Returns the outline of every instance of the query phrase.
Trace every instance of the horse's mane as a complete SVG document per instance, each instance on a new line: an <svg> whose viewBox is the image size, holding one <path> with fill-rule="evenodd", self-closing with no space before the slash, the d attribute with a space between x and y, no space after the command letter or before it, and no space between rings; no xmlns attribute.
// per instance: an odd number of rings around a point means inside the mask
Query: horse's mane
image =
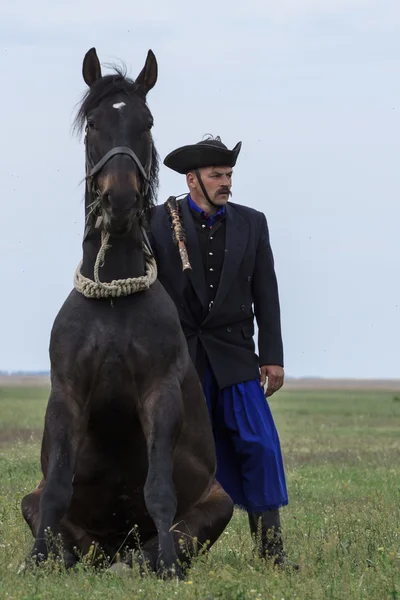
<svg viewBox="0 0 400 600"><path fill-rule="evenodd" d="M136 92L137 87L134 81L126 76L126 69L119 67L113 66L114 73L102 77L95 82L87 91L84 95L81 101L73 124L73 128L76 133L80 134L83 130L87 116L102 100L108 96L118 93L125 93L130 96ZM145 210L146 220L149 221L154 208L157 202L157 194L159 182L158 176L159 172L159 156L151 135L152 147L152 159L150 173L150 185L145 200Z"/></svg>

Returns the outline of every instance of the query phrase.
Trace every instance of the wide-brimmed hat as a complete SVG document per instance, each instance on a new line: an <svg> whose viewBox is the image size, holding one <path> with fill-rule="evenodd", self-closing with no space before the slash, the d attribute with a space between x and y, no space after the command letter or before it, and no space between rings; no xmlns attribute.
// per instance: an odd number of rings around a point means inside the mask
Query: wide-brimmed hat
<svg viewBox="0 0 400 600"><path fill-rule="evenodd" d="M234 167L241 148L242 142L237 143L231 151L222 142L218 136L214 139L207 139L192 145L187 145L174 150L168 154L164 160L164 165L181 174L186 174L191 171L204 167L217 166L223 166Z"/></svg>

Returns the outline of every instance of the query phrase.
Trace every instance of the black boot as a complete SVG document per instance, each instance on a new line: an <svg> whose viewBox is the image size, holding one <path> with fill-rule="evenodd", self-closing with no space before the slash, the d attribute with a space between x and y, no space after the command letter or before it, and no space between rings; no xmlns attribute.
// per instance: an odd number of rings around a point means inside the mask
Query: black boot
<svg viewBox="0 0 400 600"><path fill-rule="evenodd" d="M279 509L269 511L248 513L250 528L252 536L254 536L259 557L264 559L269 558L274 558L274 564L278 566L288 566L296 570L300 569L298 565L288 560L284 551L282 537Z"/></svg>

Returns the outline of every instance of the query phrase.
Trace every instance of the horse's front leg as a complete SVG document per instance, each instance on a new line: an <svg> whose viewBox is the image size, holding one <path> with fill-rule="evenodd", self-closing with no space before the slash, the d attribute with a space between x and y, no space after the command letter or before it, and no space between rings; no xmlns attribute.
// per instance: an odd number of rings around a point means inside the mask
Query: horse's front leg
<svg viewBox="0 0 400 600"><path fill-rule="evenodd" d="M148 472L144 490L145 501L147 509L155 524L158 535L158 551L157 570L162 574L172 574L174 568L177 575L181 575L175 550L173 534L171 529L177 508L177 497L173 479L173 457L176 444L182 427L183 417L183 406L180 386L178 380L172 379L160 381L160 389L154 391L146 397L145 401L141 408L141 419L143 431L147 442L148 462Z"/></svg>
<svg viewBox="0 0 400 600"><path fill-rule="evenodd" d="M47 559L50 552L58 554L57 543L57 537L60 532L60 522L67 512L73 492L73 486L72 482L74 465L73 422L71 407L71 400L62 390L52 391L50 396L45 419L45 430L43 443L42 462L47 462L47 470L45 482L40 499L39 520L35 541L31 555L37 563Z"/></svg>

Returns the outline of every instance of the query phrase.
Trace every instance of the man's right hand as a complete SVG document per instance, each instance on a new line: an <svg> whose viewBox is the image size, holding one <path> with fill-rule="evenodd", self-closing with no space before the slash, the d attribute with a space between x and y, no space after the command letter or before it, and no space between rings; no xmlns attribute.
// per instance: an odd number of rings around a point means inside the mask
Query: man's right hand
<svg viewBox="0 0 400 600"><path fill-rule="evenodd" d="M264 388L267 381L268 381L267 389L265 393L267 397L271 396L283 386L284 380L284 370L281 366L273 365L264 365L260 367L260 380L261 384Z"/></svg>

